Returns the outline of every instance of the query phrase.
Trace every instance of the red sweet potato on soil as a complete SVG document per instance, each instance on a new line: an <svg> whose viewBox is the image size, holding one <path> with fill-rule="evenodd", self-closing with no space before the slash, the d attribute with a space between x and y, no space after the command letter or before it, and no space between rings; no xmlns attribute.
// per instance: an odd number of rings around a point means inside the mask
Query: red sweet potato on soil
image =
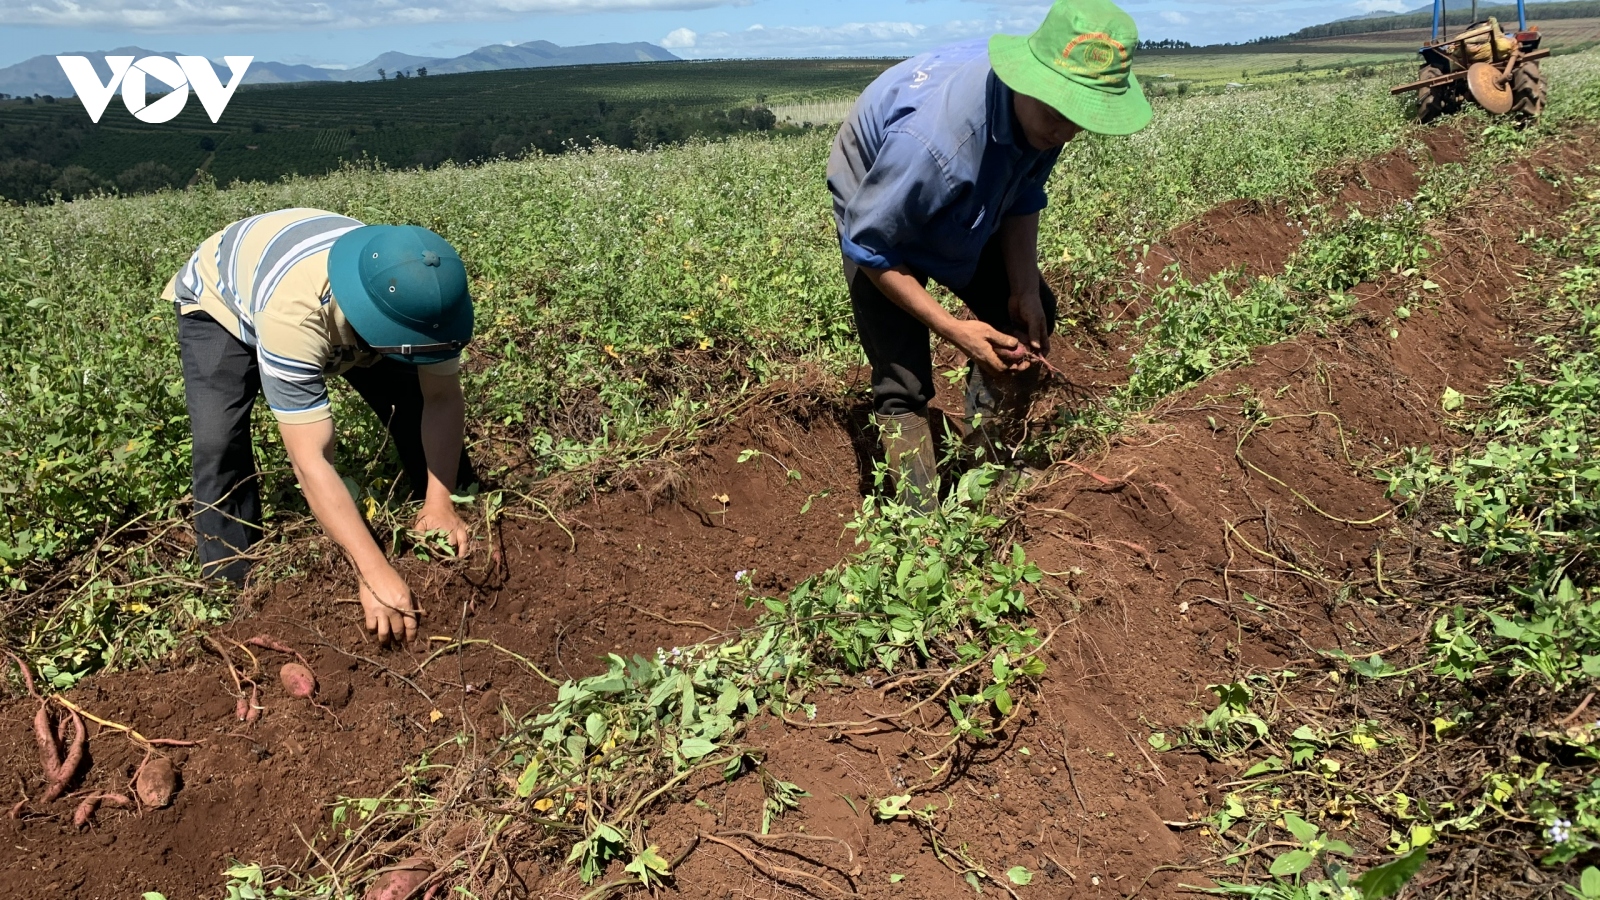
<svg viewBox="0 0 1600 900"><path fill-rule="evenodd" d="M92 795L81 802L75 811L73 818L73 823L75 827L81 828L89 824L97 808L102 805L124 808L131 806L132 802L126 795L111 793Z"/></svg>
<svg viewBox="0 0 1600 900"><path fill-rule="evenodd" d="M64 794L72 781L76 778L85 758L87 747L87 734L83 720L76 712L72 712L69 720L61 723L60 728L62 733L69 722L73 730L73 737L64 759L56 770L49 785L41 797L42 802L52 802ZM41 747L41 759L44 755L44 751Z"/></svg>
<svg viewBox="0 0 1600 900"><path fill-rule="evenodd" d="M415 894L431 875L434 867L427 856L413 856L393 866L373 883L364 896L362 900L415 900Z"/></svg>
<svg viewBox="0 0 1600 900"><path fill-rule="evenodd" d="M42 701L34 719L35 739L38 746L40 762L46 782L54 782L61 762L61 750L47 705Z"/></svg>
<svg viewBox="0 0 1600 900"><path fill-rule="evenodd" d="M297 663L287 663L280 670L280 680L288 693L294 698L309 700L314 696L317 688L317 682L315 676L308 667Z"/></svg>

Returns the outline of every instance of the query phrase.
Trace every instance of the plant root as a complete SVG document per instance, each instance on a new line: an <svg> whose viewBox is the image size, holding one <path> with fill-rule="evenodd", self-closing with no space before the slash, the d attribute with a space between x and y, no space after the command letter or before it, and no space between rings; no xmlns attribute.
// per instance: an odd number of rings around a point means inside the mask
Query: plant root
<svg viewBox="0 0 1600 900"><path fill-rule="evenodd" d="M764 862L755 855L731 841L712 835L702 834L700 839L729 848L746 860L753 868L775 881L803 891L809 894L815 894L814 887L819 885L825 888L835 896L852 898L861 896L857 893L840 888L831 881L820 876L768 862Z"/></svg>

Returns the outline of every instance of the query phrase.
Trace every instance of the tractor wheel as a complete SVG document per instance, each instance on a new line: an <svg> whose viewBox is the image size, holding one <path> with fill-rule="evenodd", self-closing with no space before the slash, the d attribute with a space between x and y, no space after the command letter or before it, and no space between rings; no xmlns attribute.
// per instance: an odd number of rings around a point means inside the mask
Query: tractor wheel
<svg viewBox="0 0 1600 900"><path fill-rule="evenodd" d="M1461 106L1460 93L1456 82L1432 87L1423 87L1417 91L1418 117L1421 123L1426 124L1444 116L1458 112ZM1421 69L1418 76L1419 81L1438 77L1447 73L1429 64Z"/></svg>
<svg viewBox="0 0 1600 900"><path fill-rule="evenodd" d="M1547 84L1537 62L1529 62L1515 69L1513 73L1512 86L1514 99L1513 114L1525 124L1531 123L1540 116L1547 100Z"/></svg>

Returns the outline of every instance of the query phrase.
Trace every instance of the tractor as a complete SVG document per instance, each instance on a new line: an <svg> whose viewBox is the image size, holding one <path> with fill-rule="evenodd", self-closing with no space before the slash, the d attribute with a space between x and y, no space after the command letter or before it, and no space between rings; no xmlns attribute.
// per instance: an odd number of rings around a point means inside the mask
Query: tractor
<svg viewBox="0 0 1600 900"><path fill-rule="evenodd" d="M1493 115L1513 113L1525 124L1540 116L1546 101L1546 82L1537 61L1549 56L1551 51L1540 49L1541 34L1527 23L1525 0L1517 0L1518 31L1506 32L1494 17L1478 20L1477 0L1472 1L1471 26L1451 36L1445 36L1447 13L1444 0L1434 0L1431 40L1418 51L1423 61L1417 81L1391 89L1393 95L1416 91L1419 120L1425 123L1460 110L1468 99Z"/></svg>

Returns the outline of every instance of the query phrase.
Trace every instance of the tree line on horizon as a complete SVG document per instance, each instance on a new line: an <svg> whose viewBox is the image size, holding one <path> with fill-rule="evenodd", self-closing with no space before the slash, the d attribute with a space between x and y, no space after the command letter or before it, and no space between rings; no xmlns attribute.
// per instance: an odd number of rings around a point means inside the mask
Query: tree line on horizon
<svg viewBox="0 0 1600 900"><path fill-rule="evenodd" d="M1355 19L1307 27L1283 36L1266 39L1262 42L1287 42L1431 27L1434 20L1431 9L1387 17ZM1570 0L1566 2L1526 4L1529 25L1536 24L1541 20L1600 18L1600 3L1595 0ZM1477 11L1479 20L1493 17L1503 23L1516 23L1518 9L1514 3L1489 5L1480 3ZM1446 4L1446 26L1457 27L1471 24L1471 0L1455 0Z"/></svg>

